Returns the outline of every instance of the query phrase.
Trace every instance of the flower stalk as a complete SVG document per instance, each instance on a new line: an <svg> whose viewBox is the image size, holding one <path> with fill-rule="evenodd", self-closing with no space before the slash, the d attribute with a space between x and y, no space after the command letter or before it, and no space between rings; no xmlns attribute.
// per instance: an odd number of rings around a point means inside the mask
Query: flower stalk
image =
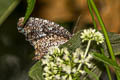
<svg viewBox="0 0 120 80"><path fill-rule="evenodd" d="M88 41L87 49L86 47L84 58L86 57L89 49L90 48L91 40Z"/></svg>

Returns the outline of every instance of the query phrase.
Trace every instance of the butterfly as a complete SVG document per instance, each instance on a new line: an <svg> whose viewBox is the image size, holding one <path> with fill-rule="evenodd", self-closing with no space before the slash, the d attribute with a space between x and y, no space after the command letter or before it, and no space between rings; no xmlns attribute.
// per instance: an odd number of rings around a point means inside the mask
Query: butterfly
<svg viewBox="0 0 120 80"><path fill-rule="evenodd" d="M72 35L71 34L68 30L63 27L59 25L54 22L47 20L39 18L30 17L24 26L22 24L24 20L24 17L21 17L18 22L17 25L18 31L23 34L25 35L27 41L29 41L34 48L35 50L35 55L34 59L36 60L40 60L42 56L46 54L47 52L48 54L48 49L52 46L60 46L60 45L65 43L70 39Z"/></svg>

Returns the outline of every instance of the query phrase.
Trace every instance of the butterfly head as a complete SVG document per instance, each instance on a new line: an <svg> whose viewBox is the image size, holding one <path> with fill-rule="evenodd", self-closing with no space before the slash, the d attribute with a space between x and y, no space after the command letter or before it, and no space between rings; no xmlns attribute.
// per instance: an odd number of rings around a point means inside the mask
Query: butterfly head
<svg viewBox="0 0 120 80"><path fill-rule="evenodd" d="M24 17L21 17L18 22L17 24L17 28L20 33L24 33L24 29L23 25Z"/></svg>
<svg viewBox="0 0 120 80"><path fill-rule="evenodd" d="M34 30L32 29L34 29L33 26L34 25L31 25L33 21L31 21L31 18L27 21L25 25L23 25L24 17L20 17L22 18L19 18L19 20L17 24L17 27L18 31L26 36L29 34L30 34L30 35L34 33Z"/></svg>

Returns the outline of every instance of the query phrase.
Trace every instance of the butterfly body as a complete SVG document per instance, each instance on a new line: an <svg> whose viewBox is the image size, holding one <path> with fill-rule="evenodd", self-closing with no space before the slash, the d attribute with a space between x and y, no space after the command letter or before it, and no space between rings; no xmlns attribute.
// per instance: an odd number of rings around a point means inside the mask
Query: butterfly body
<svg viewBox="0 0 120 80"><path fill-rule="evenodd" d="M26 24L23 27L22 24L24 20L23 16L22 18L19 19L18 24L18 30L19 32L24 34L26 38L26 40L28 40L31 44L32 45L34 46L35 50L35 56L37 57L34 57L38 60L45 54L48 52L49 47L54 46L58 46L62 44L63 44L68 41L71 37L72 36L70 32L68 31L63 27L55 23L48 20L46 20L38 18L30 17Z"/></svg>

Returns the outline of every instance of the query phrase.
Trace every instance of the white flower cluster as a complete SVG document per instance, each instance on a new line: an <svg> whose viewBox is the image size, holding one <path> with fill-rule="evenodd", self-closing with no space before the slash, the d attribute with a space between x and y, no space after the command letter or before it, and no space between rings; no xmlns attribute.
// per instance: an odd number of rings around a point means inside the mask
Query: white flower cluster
<svg viewBox="0 0 120 80"><path fill-rule="evenodd" d="M82 42L90 40L93 40L97 42L97 44L102 43L104 42L104 38L103 34L98 31L95 30L95 29L89 28L91 29L85 29L81 34L81 36Z"/></svg>
<svg viewBox="0 0 120 80"><path fill-rule="evenodd" d="M81 75L85 75L86 74L84 70L83 71L83 66L85 65L89 68L93 67L92 66L92 64L90 62L91 58L92 60L92 55L88 54L88 56L84 57L84 53L80 48L76 49L77 50L73 53L70 53L67 49L67 48L60 49L57 47L51 47L49 50L48 54L45 55L42 60L43 71L43 75L45 80L79 80L79 79Z"/></svg>

